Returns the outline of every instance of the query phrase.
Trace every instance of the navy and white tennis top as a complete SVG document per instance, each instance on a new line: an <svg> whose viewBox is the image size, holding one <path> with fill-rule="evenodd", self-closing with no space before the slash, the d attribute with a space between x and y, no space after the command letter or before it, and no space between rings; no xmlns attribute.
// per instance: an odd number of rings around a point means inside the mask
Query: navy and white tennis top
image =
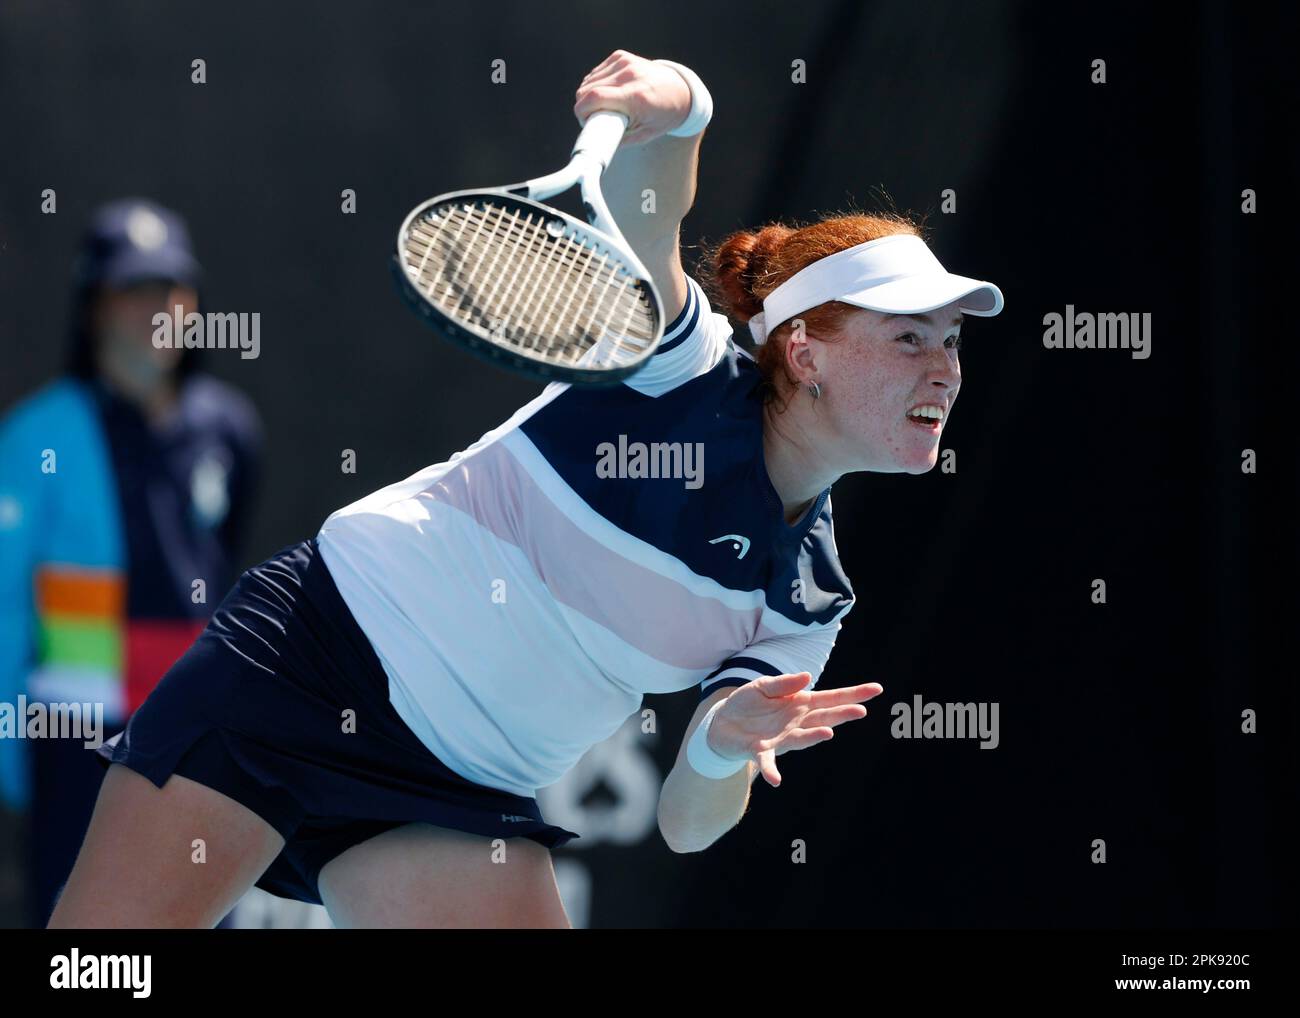
<svg viewBox="0 0 1300 1018"><path fill-rule="evenodd" d="M558 381L463 451L331 514L318 532L318 546L335 583L388 673L392 706L433 754L470 781L528 796L559 779L592 746L610 737L640 706L643 694L743 684L758 676L808 671L816 684L855 597L835 548L829 488L822 492L798 524L790 527L764 464L759 373L752 357L734 344L726 316L712 312L699 283L688 277L689 298L649 363L624 383L607 389L577 389Z"/></svg>

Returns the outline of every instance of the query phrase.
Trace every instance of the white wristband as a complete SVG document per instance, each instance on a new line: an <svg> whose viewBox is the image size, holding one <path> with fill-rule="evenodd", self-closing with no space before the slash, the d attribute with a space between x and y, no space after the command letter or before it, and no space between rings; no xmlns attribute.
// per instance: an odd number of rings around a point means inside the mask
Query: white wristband
<svg viewBox="0 0 1300 1018"><path fill-rule="evenodd" d="M687 759L692 769L703 776L716 779L728 777L742 769L750 758L728 758L722 756L709 746L707 738L714 717L726 702L726 697L712 706L697 728L687 746Z"/></svg>
<svg viewBox="0 0 1300 1018"><path fill-rule="evenodd" d="M709 122L713 111L713 102L710 94L698 76L691 69L673 61L662 59L653 61L673 68L683 77L689 86L692 102L690 111L684 122L676 128L665 133L678 137L689 137L700 133Z"/></svg>

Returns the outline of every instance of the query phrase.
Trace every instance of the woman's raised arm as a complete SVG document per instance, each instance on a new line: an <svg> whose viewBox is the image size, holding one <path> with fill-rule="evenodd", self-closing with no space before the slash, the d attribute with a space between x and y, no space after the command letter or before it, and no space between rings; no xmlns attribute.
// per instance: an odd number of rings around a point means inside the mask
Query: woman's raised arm
<svg viewBox="0 0 1300 1018"><path fill-rule="evenodd" d="M683 76L672 67L618 49L587 75L576 92L575 114L580 122L599 109L621 112L630 120L622 142L602 180L602 190L614 219L660 291L666 321L673 321L688 300L679 247L679 226L694 202L699 148L702 132L686 138L667 134L686 121L692 106L691 90Z"/></svg>

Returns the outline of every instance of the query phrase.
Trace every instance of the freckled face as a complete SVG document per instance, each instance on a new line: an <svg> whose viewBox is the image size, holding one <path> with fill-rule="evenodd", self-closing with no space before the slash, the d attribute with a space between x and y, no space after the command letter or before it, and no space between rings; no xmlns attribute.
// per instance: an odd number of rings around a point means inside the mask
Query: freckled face
<svg viewBox="0 0 1300 1018"><path fill-rule="evenodd" d="M818 352L819 376L825 380L817 417L827 425L838 459L856 470L921 474L935 467L942 430L958 393L961 379L958 350L962 322L957 301L920 316L891 316L860 308L846 322L843 338L830 344L810 340Z"/></svg>

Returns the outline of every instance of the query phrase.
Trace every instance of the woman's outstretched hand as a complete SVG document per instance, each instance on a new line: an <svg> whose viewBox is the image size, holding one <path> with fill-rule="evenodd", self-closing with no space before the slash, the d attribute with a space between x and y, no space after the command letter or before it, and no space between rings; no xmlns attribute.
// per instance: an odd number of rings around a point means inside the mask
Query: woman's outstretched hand
<svg viewBox="0 0 1300 1018"><path fill-rule="evenodd" d="M825 690L803 690L811 679L810 672L756 678L732 692L714 717L708 735L709 746L724 757L756 759L761 773L771 786L778 787L782 779L775 765L775 757L789 751L802 749L832 739L834 726L866 716L868 710L860 704L884 692L878 682Z"/></svg>

